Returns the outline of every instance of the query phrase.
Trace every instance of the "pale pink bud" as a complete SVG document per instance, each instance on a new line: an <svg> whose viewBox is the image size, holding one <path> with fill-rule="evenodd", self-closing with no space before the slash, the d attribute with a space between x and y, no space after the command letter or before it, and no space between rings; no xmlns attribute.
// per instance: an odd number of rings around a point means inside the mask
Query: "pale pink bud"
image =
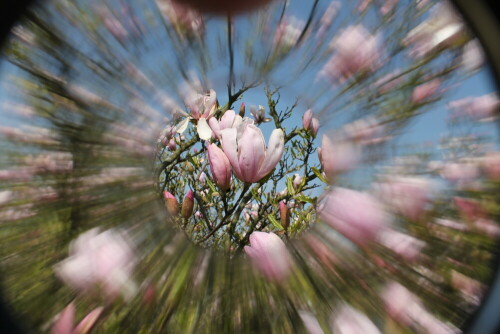
<svg viewBox="0 0 500 334"><path fill-rule="evenodd" d="M298 174L295 174L293 180L293 185L296 190L302 182L303 181L303 177Z"/></svg>
<svg viewBox="0 0 500 334"><path fill-rule="evenodd" d="M240 117L244 117L245 113L245 105L243 102L240 106L239 113Z"/></svg>
<svg viewBox="0 0 500 334"><path fill-rule="evenodd" d="M390 12L392 11L392 10L397 4L399 0L386 0L384 4L380 9L381 14L386 15Z"/></svg>
<svg viewBox="0 0 500 334"><path fill-rule="evenodd" d="M313 116L312 110L310 109L308 109L304 114L302 118L302 120L303 128L307 130L310 128L310 124Z"/></svg>
<svg viewBox="0 0 500 334"><path fill-rule="evenodd" d="M389 282L386 286L381 293L382 300L383 300L388 313L392 317L399 322L405 325L409 325L413 320L409 311L413 309L419 307L419 302L417 298L410 291L400 284L396 282Z"/></svg>
<svg viewBox="0 0 500 334"><path fill-rule="evenodd" d="M284 243L276 234L256 231L250 235L250 246L245 246L244 249L246 253L252 260L252 261L261 272L265 276L269 279L279 281L283 280L290 274L292 263L291 257Z"/></svg>
<svg viewBox="0 0 500 334"><path fill-rule="evenodd" d="M174 150L176 149L176 144L175 139L171 138L173 139L170 139L167 145L168 149L173 151Z"/></svg>
<svg viewBox="0 0 500 334"><path fill-rule="evenodd" d="M74 334L85 334L89 332L93 327L102 313L104 309L103 307L97 307L84 317L81 321L76 327L73 333Z"/></svg>
<svg viewBox="0 0 500 334"><path fill-rule="evenodd" d="M441 84L441 80L437 79L435 79L420 85L414 88L411 99L413 103L418 104L423 103L430 99L432 97L436 95L439 89Z"/></svg>
<svg viewBox="0 0 500 334"><path fill-rule="evenodd" d="M51 330L51 334L72 334L73 330L74 321L75 315L75 307L73 303L70 303L61 313L58 317L54 325Z"/></svg>
<svg viewBox="0 0 500 334"><path fill-rule="evenodd" d="M206 176L205 172L202 172L199 177L199 179L198 179L201 184L204 185L205 185L206 180Z"/></svg>
<svg viewBox="0 0 500 334"><path fill-rule="evenodd" d="M231 166L229 161L226 155L217 145L213 144L209 144L207 149L208 153L208 157L210 165L212 176L217 185L222 189L225 190L229 189L230 185L231 173Z"/></svg>
<svg viewBox="0 0 500 334"><path fill-rule="evenodd" d="M355 243L362 245L375 239L379 232L389 224L389 217L382 206L375 198L368 194L343 188L335 188L326 195L326 196L318 209L319 217L333 228Z"/></svg>
<svg viewBox="0 0 500 334"><path fill-rule="evenodd" d="M199 219L203 217L201 212L200 211L196 211L195 213L195 217Z"/></svg>
<svg viewBox="0 0 500 334"><path fill-rule="evenodd" d="M234 128L226 129L221 131L222 146L223 150L229 161L237 178L245 182L250 183L258 182L267 175L275 168L282 156L284 149L284 132L280 129L276 129L272 131L267 150L265 146L264 136L259 128L252 124L246 124L243 128L238 130ZM241 131L241 136L238 135L238 131Z"/></svg>

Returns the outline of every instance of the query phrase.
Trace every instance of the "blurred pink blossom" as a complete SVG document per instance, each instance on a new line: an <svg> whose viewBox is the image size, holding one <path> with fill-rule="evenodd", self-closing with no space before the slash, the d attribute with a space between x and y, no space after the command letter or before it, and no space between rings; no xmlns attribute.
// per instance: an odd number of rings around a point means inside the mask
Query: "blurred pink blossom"
<svg viewBox="0 0 500 334"><path fill-rule="evenodd" d="M318 155L324 171L328 179L332 181L337 174L354 168L359 162L361 158L361 148L355 144L348 141L340 140L333 140L329 135L324 134L322 138L322 146L318 150Z"/></svg>
<svg viewBox="0 0 500 334"><path fill-rule="evenodd" d="M469 118L480 121L493 120L498 114L499 109L500 105L500 101L495 93L491 93L477 97L468 97L450 102L448 105L449 109L452 111L451 118L457 118L464 117Z"/></svg>
<svg viewBox="0 0 500 334"><path fill-rule="evenodd" d="M478 40L474 39L466 44L463 49L461 62L463 68L466 72L470 72L475 71L481 68L485 61L485 57L484 52Z"/></svg>
<svg viewBox="0 0 500 334"><path fill-rule="evenodd" d="M341 31L339 35L335 38L331 44L334 54L323 68L321 74L326 76L335 81L343 82L352 76L369 72L372 72L380 67L382 62L381 42L379 35L371 35L367 29L361 25L352 25Z"/></svg>
<svg viewBox="0 0 500 334"><path fill-rule="evenodd" d="M106 294L111 297L115 297L121 292L125 298L131 298L135 292L135 285L132 280L132 273L136 263L134 254L130 242L124 233L114 230L109 230L102 232L97 229L92 229L79 236L77 239L71 242L69 252L70 256L55 267L56 274L66 283L77 290L87 291L97 285L101 286Z"/></svg>
<svg viewBox="0 0 500 334"><path fill-rule="evenodd" d="M103 311L104 307L98 307L86 315L76 327L74 327L75 314L76 312L74 304L70 303L58 316L51 330L51 334L85 334L89 332L95 324L97 320Z"/></svg>
<svg viewBox="0 0 500 334"><path fill-rule="evenodd" d="M493 238L500 238L500 228L499 224L491 220L487 219L479 219L474 222L474 226L476 229Z"/></svg>
<svg viewBox="0 0 500 334"><path fill-rule="evenodd" d="M430 180L418 177L393 177L389 180L381 183L375 184L374 188L379 198L388 203L388 205L404 216L413 220L417 220L421 218L429 201L429 196L433 186Z"/></svg>
<svg viewBox="0 0 500 334"><path fill-rule="evenodd" d="M444 165L441 171L441 176L445 179L451 182L458 183L464 183L472 181L479 177L480 173L478 166L474 163L461 162L459 163L448 163Z"/></svg>
<svg viewBox="0 0 500 334"><path fill-rule="evenodd" d="M355 243L362 245L374 240L377 236L389 223L389 217L380 203L372 196L366 193L343 188L335 188L327 194L318 209L319 217L333 228Z"/></svg>
<svg viewBox="0 0 500 334"><path fill-rule="evenodd" d="M343 305L336 313L337 314L332 322L332 326L335 330L335 333L344 334L381 334L380 330L376 327L374 323L364 314L355 309L347 305Z"/></svg>
<svg viewBox="0 0 500 334"><path fill-rule="evenodd" d="M264 276L272 280L280 281L286 278L290 274L292 263L291 257L284 243L276 234L256 231L250 235L250 246L245 246L244 250Z"/></svg>
<svg viewBox="0 0 500 334"><path fill-rule="evenodd" d="M441 80L437 79L436 79L429 81L414 88L414 89L412 93L412 102L416 104L424 103L425 102L437 94L441 84Z"/></svg>
<svg viewBox="0 0 500 334"><path fill-rule="evenodd" d="M491 179L495 180L500 179L500 152L491 152L485 155L483 162L483 168L487 176Z"/></svg>
<svg viewBox="0 0 500 334"><path fill-rule="evenodd" d="M425 242L417 239L411 236L391 229L388 229L380 233L379 238L379 242L386 247L403 258L408 261L413 261L417 260L421 253L422 248L425 246Z"/></svg>
<svg viewBox="0 0 500 334"><path fill-rule="evenodd" d="M291 48L295 46L298 41L301 34L304 26L305 26L304 22L292 16L282 19L277 28L275 33L273 42L276 49L282 51L286 51Z"/></svg>

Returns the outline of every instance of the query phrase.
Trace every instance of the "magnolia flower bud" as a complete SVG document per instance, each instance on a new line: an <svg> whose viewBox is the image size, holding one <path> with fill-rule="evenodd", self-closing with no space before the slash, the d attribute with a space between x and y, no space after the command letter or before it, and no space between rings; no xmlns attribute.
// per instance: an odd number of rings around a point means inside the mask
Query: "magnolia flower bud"
<svg viewBox="0 0 500 334"><path fill-rule="evenodd" d="M256 231L250 235L250 246L245 246L244 249L245 253L251 258L256 267L260 270L263 275L272 280L280 281L286 278L290 273L292 265L292 259L284 243L276 234Z"/></svg>
<svg viewBox="0 0 500 334"><path fill-rule="evenodd" d="M240 105L239 114L242 117L244 117L245 113L245 104L243 103Z"/></svg>
<svg viewBox="0 0 500 334"><path fill-rule="evenodd" d="M179 210L178 205L178 203L176 199L170 192L166 191L164 193L165 204L168 211L170 215L175 216L177 215Z"/></svg>
<svg viewBox="0 0 500 334"><path fill-rule="evenodd" d="M231 174L231 166L227 156L217 145L213 144L209 144L207 148L208 153L208 157L210 165L212 176L218 187L224 190L228 190L230 186Z"/></svg>
<svg viewBox="0 0 500 334"><path fill-rule="evenodd" d="M287 205L284 201L282 201L279 203L280 211L280 220L281 224L285 230L287 230L290 222L290 210Z"/></svg>
<svg viewBox="0 0 500 334"><path fill-rule="evenodd" d="M186 219L187 219L192 216L194 205L194 195L192 191L190 189L188 193L186 196L182 205L181 212L182 217Z"/></svg>

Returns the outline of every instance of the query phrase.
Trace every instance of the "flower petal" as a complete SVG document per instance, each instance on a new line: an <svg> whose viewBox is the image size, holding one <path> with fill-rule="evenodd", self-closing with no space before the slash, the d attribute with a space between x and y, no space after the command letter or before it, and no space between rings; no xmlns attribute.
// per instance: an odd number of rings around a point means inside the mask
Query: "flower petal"
<svg viewBox="0 0 500 334"><path fill-rule="evenodd" d="M235 119L235 111L233 110L227 110L221 118L220 121L220 128L223 129L233 127L233 123Z"/></svg>
<svg viewBox="0 0 500 334"><path fill-rule="evenodd" d="M238 143L238 159L241 172L243 178L242 180L246 182L258 182L257 176L260 168L266 156L265 141L262 133L260 129L253 125L248 125Z"/></svg>
<svg viewBox="0 0 500 334"><path fill-rule="evenodd" d="M215 117L211 117L208 121L208 123L213 132L215 133L216 137L220 139L220 130L221 132L220 124Z"/></svg>
<svg viewBox="0 0 500 334"><path fill-rule="evenodd" d="M187 128L189 124L190 119L189 117L185 117L177 126L177 133L183 133Z"/></svg>
<svg viewBox="0 0 500 334"><path fill-rule="evenodd" d="M199 135L200 139L204 140L208 140L210 139L212 135L212 131L210 127L207 122L206 118L201 118L198 120L197 127L197 131Z"/></svg>
<svg viewBox="0 0 500 334"><path fill-rule="evenodd" d="M71 334L72 332L75 315L75 307L73 303L70 303L61 313L55 323L51 331L52 334Z"/></svg>
<svg viewBox="0 0 500 334"><path fill-rule="evenodd" d="M74 333L77 334L85 334L89 332L92 328L101 314L104 309L103 307L97 307L97 308L93 310L86 316L84 318L78 325L75 329Z"/></svg>
<svg viewBox="0 0 500 334"><path fill-rule="evenodd" d="M272 133L270 138L268 147L265 159L258 173L259 180L261 179L270 173L274 169L281 158L284 150L284 132L280 129L275 129Z"/></svg>
<svg viewBox="0 0 500 334"><path fill-rule="evenodd" d="M228 159L233 169L234 174L237 178L241 179L241 173L238 160L237 141L237 130L233 128L221 130L221 134L222 148Z"/></svg>

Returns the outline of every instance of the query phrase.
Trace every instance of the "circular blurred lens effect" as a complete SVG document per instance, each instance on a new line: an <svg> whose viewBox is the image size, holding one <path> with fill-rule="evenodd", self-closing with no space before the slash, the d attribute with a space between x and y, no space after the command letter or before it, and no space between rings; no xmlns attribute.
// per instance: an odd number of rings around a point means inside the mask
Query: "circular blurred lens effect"
<svg viewBox="0 0 500 334"><path fill-rule="evenodd" d="M460 333L482 303L496 271L499 233L500 157L496 127L500 102L491 80L483 47L448 1L240 1L47 1L27 10L22 20L12 28L0 65L0 262L3 297L26 331L64 333Z"/></svg>

